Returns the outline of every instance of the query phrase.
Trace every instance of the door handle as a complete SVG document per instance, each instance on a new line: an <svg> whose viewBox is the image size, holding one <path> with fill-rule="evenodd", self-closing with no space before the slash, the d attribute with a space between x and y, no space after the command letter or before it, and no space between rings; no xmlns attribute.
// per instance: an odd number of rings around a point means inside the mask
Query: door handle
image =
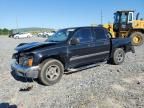
<svg viewBox="0 0 144 108"><path fill-rule="evenodd" d="M88 44L88 48L89 47L92 45Z"/></svg>
<svg viewBox="0 0 144 108"><path fill-rule="evenodd" d="M91 47L92 45L92 47L96 45L94 44L88 44L88 47Z"/></svg>

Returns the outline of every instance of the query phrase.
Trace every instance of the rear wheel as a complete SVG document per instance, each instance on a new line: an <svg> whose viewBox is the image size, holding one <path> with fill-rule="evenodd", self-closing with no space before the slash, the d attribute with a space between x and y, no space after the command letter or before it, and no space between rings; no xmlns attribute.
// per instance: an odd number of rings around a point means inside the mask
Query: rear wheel
<svg viewBox="0 0 144 108"><path fill-rule="evenodd" d="M63 74L64 70L63 64L59 61L55 59L49 59L43 62L41 68L42 66L41 71L39 75L39 80L45 85L49 86L54 84L58 82L59 82L59 81L61 78Z"/></svg>
<svg viewBox="0 0 144 108"><path fill-rule="evenodd" d="M140 32L135 32L133 33L132 33L130 37L131 37L131 39L132 45L137 46L139 46L143 44L144 42L144 34L143 34Z"/></svg>
<svg viewBox="0 0 144 108"><path fill-rule="evenodd" d="M125 57L125 53L123 49L122 48L118 48L114 51L113 56L111 60L111 63L117 65L122 64L124 61Z"/></svg>

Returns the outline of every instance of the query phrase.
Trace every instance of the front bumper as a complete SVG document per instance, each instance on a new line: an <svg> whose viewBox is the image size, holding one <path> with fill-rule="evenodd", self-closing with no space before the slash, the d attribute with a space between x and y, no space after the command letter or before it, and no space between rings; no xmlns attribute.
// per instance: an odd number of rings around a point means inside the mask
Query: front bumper
<svg viewBox="0 0 144 108"><path fill-rule="evenodd" d="M11 68L14 72L15 70L15 72L18 76L32 78L38 78L38 75L40 70L39 66L35 66L29 67L20 65L15 61L13 61L11 65Z"/></svg>

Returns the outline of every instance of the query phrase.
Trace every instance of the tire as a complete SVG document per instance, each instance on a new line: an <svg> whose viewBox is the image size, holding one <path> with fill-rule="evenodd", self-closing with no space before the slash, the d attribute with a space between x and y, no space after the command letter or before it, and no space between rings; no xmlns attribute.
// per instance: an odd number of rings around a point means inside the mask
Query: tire
<svg viewBox="0 0 144 108"><path fill-rule="evenodd" d="M125 53L123 49L122 48L118 48L114 51L113 56L111 60L111 63L115 65L119 65L123 63L125 58Z"/></svg>
<svg viewBox="0 0 144 108"><path fill-rule="evenodd" d="M140 32L133 32L130 37L131 37L131 42L133 46L139 46L143 44L144 42L144 34L143 34Z"/></svg>
<svg viewBox="0 0 144 108"><path fill-rule="evenodd" d="M18 35L17 37L16 35L15 39L19 39Z"/></svg>
<svg viewBox="0 0 144 108"><path fill-rule="evenodd" d="M27 36L27 38L30 38L30 36Z"/></svg>
<svg viewBox="0 0 144 108"><path fill-rule="evenodd" d="M63 64L59 61L55 59L48 59L44 61L41 65L41 70L39 74L39 79L41 83L47 86L49 86L55 84L60 81L60 80L62 77L64 70Z"/></svg>

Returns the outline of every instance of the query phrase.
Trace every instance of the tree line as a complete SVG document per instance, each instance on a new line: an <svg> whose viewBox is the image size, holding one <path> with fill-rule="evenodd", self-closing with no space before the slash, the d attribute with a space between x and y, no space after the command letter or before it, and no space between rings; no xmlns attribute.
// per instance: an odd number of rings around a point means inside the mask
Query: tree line
<svg viewBox="0 0 144 108"><path fill-rule="evenodd" d="M0 29L0 35L9 35L11 32L12 31L6 28L2 28L4 29Z"/></svg>

